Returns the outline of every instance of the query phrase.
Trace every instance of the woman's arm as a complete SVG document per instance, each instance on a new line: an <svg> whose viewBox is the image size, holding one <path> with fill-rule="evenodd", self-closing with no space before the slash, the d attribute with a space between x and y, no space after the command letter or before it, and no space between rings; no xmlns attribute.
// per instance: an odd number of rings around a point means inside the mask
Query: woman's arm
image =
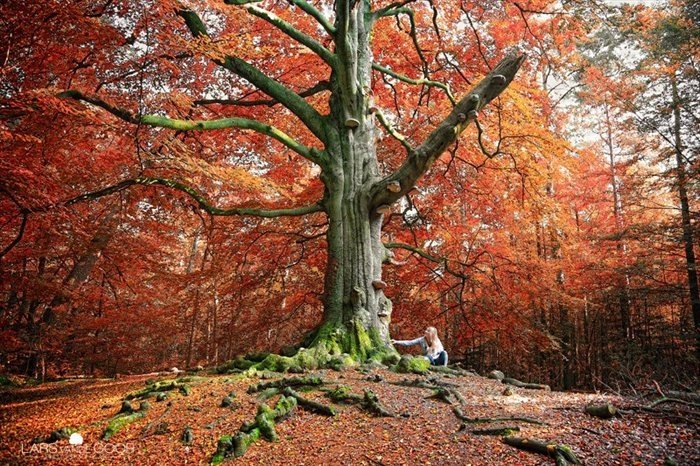
<svg viewBox="0 0 700 466"><path fill-rule="evenodd" d="M421 344L421 342L425 337L422 337L422 336L412 340L392 340L392 343L396 345L403 346L410 346L418 344Z"/></svg>

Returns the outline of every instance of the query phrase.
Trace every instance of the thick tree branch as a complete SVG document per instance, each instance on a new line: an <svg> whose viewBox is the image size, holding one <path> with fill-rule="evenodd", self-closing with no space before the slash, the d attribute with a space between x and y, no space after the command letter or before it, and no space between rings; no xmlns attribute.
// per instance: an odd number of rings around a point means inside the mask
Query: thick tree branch
<svg viewBox="0 0 700 466"><path fill-rule="evenodd" d="M234 99L199 99L192 102L196 105L204 105L215 104L239 106L243 107L264 106L272 107L273 106L279 104L279 101L272 99L258 99L254 100ZM319 82L315 85L305 90L298 93L299 96L304 97L309 97L330 89L330 83L324 80Z"/></svg>
<svg viewBox="0 0 700 466"><path fill-rule="evenodd" d="M296 41L305 46L311 50L333 68L335 67L335 59L333 54L320 43L311 37L293 27L292 25L283 20L273 13L264 9L255 6L251 6L246 9L249 13L266 21L274 26Z"/></svg>
<svg viewBox="0 0 700 466"><path fill-rule="evenodd" d="M24 209L22 213L44 212L57 207L68 206L84 201L93 200L122 191L134 185L155 186L163 186L186 193L198 203L198 207L210 214L218 216L250 216L272 218L287 216L301 216L311 213L323 211L323 207L318 202L310 205L293 208L281 209L267 209L244 207L238 207L226 209L212 206L204 196L194 189L180 182L171 179L150 177L139 177L132 179L128 179L111 186L95 191L79 195L66 201L56 204L47 205Z"/></svg>
<svg viewBox="0 0 700 466"><path fill-rule="evenodd" d="M329 20L325 15L318 10L312 5L304 0L287 0L292 4L297 6L309 15L316 19L319 24L324 28L329 35L334 36L336 30Z"/></svg>
<svg viewBox="0 0 700 466"><path fill-rule="evenodd" d="M395 2L388 5L374 12L374 15L379 18L380 17L392 16L397 14L401 12L401 11L396 12L406 5L415 1L416 0L402 0L404 1Z"/></svg>
<svg viewBox="0 0 700 466"><path fill-rule="evenodd" d="M389 205L405 195L438 157L453 143L470 122L476 118L477 112L500 94L511 82L524 60L524 56L518 56L513 54L506 57L472 89L470 93L460 100L452 111L427 138L423 143L411 153L398 170L375 185L372 190L372 206ZM396 184L400 183L400 191L387 190L387 186Z"/></svg>
<svg viewBox="0 0 700 466"><path fill-rule="evenodd" d="M375 113L379 121L390 135L399 141L407 150L409 154L414 150L406 138L400 133L394 129L380 109L376 109Z"/></svg>
<svg viewBox="0 0 700 466"><path fill-rule="evenodd" d="M326 127L323 117L307 102L300 96L281 83L271 78L244 60L234 56L227 56L223 59L213 59L215 63L241 77L263 92L282 104L300 119L320 141L327 142ZM208 36L205 26L201 19L193 10L181 9L176 13L183 18L193 37ZM237 4L254 3L249 1L239 2Z"/></svg>
<svg viewBox="0 0 700 466"><path fill-rule="evenodd" d="M70 98L90 103L104 109L123 120L131 123L171 129L182 131L202 131L235 128L248 129L268 136L280 142L309 160L320 165L323 161L319 151L313 150L301 144L285 133L273 126L255 120L233 117L210 120L188 120L172 119L164 116L147 114L139 116L135 115L124 109L116 107L94 96L88 96L76 90L68 90L57 95L63 98Z"/></svg>
<svg viewBox="0 0 700 466"><path fill-rule="evenodd" d="M443 90L453 105L453 106L458 105L448 85L440 82L424 78L416 79L411 78L396 72L384 66L374 62L371 67L375 70L388 75L400 81L414 85L424 85L438 88Z"/></svg>

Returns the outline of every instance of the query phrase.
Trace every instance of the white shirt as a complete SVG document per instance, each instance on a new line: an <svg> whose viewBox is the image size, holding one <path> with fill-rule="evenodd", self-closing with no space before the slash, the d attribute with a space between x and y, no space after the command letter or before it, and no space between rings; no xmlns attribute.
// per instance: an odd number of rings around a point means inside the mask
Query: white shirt
<svg viewBox="0 0 700 466"><path fill-rule="evenodd" d="M425 336L422 336L412 340L398 340L394 341L394 344L402 346L410 346L420 344L423 351L425 355L430 357L435 358L445 349L437 336L431 349L428 345Z"/></svg>

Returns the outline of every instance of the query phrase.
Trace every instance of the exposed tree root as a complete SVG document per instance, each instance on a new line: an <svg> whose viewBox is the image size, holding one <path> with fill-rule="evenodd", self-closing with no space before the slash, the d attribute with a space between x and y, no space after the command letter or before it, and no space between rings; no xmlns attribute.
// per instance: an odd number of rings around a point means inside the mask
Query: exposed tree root
<svg viewBox="0 0 700 466"><path fill-rule="evenodd" d="M547 423L532 418L524 417L505 417L483 418L470 418L464 415L463 411L458 407L453 407L453 411L456 417L462 421L468 424L489 423L494 422L515 421L529 423L539 425L547 425Z"/></svg>
<svg viewBox="0 0 700 466"><path fill-rule="evenodd" d="M509 436L516 432L520 432L520 428L517 426L506 426L502 427L489 428L481 429L477 429L468 431L468 433L479 436Z"/></svg>
<svg viewBox="0 0 700 466"><path fill-rule="evenodd" d="M452 405L454 402L452 398L452 391L449 390L443 387L438 387L433 389L433 393L426 398L431 399L436 399L446 403Z"/></svg>
<svg viewBox="0 0 700 466"><path fill-rule="evenodd" d="M191 392L191 388L185 383L187 382L198 381L199 379L204 380L204 378L194 377L187 377L179 379L155 382L151 381L144 389L127 394L124 399L128 400L149 398L149 397L154 396L161 401L165 398L161 395L165 392L171 391L176 389L180 391L183 395L188 396Z"/></svg>
<svg viewBox="0 0 700 466"><path fill-rule="evenodd" d="M138 411L133 411L133 409L126 409L123 405L121 411L115 416L111 418L103 434L102 439L106 441L127 425L145 416L150 405L145 401L141 403Z"/></svg>
<svg viewBox="0 0 700 466"><path fill-rule="evenodd" d="M311 412L327 416L335 416L337 413L333 407L305 398L288 386L283 389L283 395L290 397L294 397L300 407Z"/></svg>
<svg viewBox="0 0 700 466"><path fill-rule="evenodd" d="M193 442L194 438L194 434L192 430L189 426L186 426L183 431L182 435L181 436L181 440L184 444L189 445Z"/></svg>
<svg viewBox="0 0 700 466"><path fill-rule="evenodd" d="M333 401L339 403L355 404L363 402L364 398L362 395L351 393L351 388L345 385L339 385L334 389L327 392L327 396Z"/></svg>
<svg viewBox="0 0 700 466"><path fill-rule="evenodd" d="M511 378L504 378L501 382L505 384L512 385L519 388L536 389L544 390L549 392L551 389L548 385L532 383L527 383Z"/></svg>
<svg viewBox="0 0 700 466"><path fill-rule="evenodd" d="M274 354L270 354L260 361L252 361L248 358L239 358L219 367L218 372L233 370L257 371L265 370L296 373L323 368L328 368L340 371L357 366L362 363L375 363L383 366L395 364L399 361L399 356L393 346L384 341L375 329L367 329L358 321L354 321L346 325L328 324L321 327L308 338L309 347L301 347L291 356L285 356Z"/></svg>
<svg viewBox="0 0 700 466"><path fill-rule="evenodd" d="M405 373L426 374L430 369L430 361L423 357L415 357L408 355L402 355L398 363L392 368L397 372L401 373Z"/></svg>
<svg viewBox="0 0 700 466"><path fill-rule="evenodd" d="M476 375L474 372L462 369L445 366L431 366L429 367L429 371L434 372L457 376L472 376Z"/></svg>
<svg viewBox="0 0 700 466"><path fill-rule="evenodd" d="M212 458L211 464L219 464L227 457L238 457L243 456L251 444L258 440L261 436L269 441L277 441L279 438L275 430L275 423L280 422L290 415L297 405L297 399L294 397L285 397L283 394L278 401L274 409L264 404L258 405L258 412L254 421L244 423L238 432L233 436L224 436L219 439L216 452Z"/></svg>
<svg viewBox="0 0 700 466"><path fill-rule="evenodd" d="M578 465L582 464L568 445L563 445L512 436L507 436L503 438L504 443L517 448L546 455L555 459L557 466L566 466L569 464Z"/></svg>
<svg viewBox="0 0 700 466"><path fill-rule="evenodd" d="M675 403L693 407L700 408L700 403L696 403L676 398L668 397L664 396L654 401L645 407L648 409L653 409L657 406L664 403Z"/></svg>
<svg viewBox="0 0 700 466"><path fill-rule="evenodd" d="M64 439L68 439L76 430L72 428L68 427L62 427L64 428L57 429L50 433L49 437L43 437L35 438L31 443L53 443Z"/></svg>
<svg viewBox="0 0 700 466"><path fill-rule="evenodd" d="M453 401L450 397L452 396L462 404L466 404L466 401L456 388L460 385L444 381L436 377L430 377L426 379L417 378L413 380L406 379L396 382L392 382L392 384L403 386L428 389L432 390L433 394L427 398L436 398L452 405Z"/></svg>
<svg viewBox="0 0 700 466"><path fill-rule="evenodd" d="M263 391L269 389L283 389L287 387L314 386L319 386L325 383L323 379L317 376L309 376L305 377L292 377L266 382L261 382L248 387L247 392L250 394Z"/></svg>
<svg viewBox="0 0 700 466"><path fill-rule="evenodd" d="M328 397L335 402L338 402L352 404L361 404L364 409L377 416L386 417L395 417L397 416L383 406L374 392L368 389L364 389L364 395L360 395L352 393L350 387L341 385L327 393Z"/></svg>
<svg viewBox="0 0 700 466"><path fill-rule="evenodd" d="M364 405L367 410L373 413L378 416L383 417L395 417L395 415L386 409L380 402L376 394L368 389L364 389Z"/></svg>

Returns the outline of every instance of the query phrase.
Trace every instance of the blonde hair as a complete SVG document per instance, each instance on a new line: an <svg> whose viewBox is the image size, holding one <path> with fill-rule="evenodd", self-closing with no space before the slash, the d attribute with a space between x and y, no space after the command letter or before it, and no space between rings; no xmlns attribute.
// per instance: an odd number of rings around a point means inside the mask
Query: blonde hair
<svg viewBox="0 0 700 466"><path fill-rule="evenodd" d="M432 327L427 327L425 331L426 339L426 343L428 343L428 346L432 348L437 341L440 341L438 337L437 330L436 328L431 326Z"/></svg>

